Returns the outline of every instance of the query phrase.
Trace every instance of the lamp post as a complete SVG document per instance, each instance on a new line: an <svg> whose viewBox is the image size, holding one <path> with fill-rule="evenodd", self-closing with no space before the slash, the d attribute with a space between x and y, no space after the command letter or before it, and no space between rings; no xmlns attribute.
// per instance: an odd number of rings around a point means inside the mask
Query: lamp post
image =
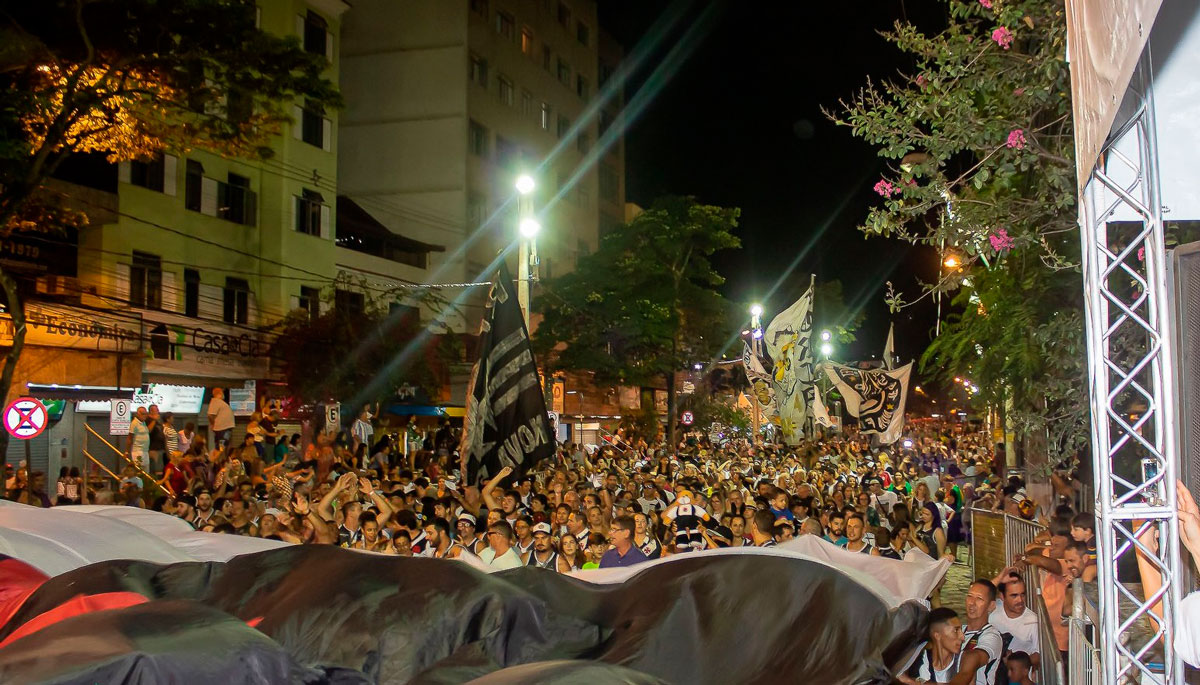
<svg viewBox="0 0 1200 685"><path fill-rule="evenodd" d="M517 178L515 186L518 193L518 230L520 237L518 261L518 302L523 314L526 326L528 328L530 315L530 282L532 278L532 264L536 259L536 237L542 227L534 216L532 204L533 200L532 195L536 185L532 177L527 174L523 174Z"/></svg>
<svg viewBox="0 0 1200 685"><path fill-rule="evenodd" d="M756 359L761 359L761 347L763 334L761 328L761 316L763 312L763 307L756 303L749 308L752 317L751 336L752 349ZM761 407L756 390L752 385L751 392L754 407L753 416L753 434L752 441L758 437L761 421Z"/></svg>

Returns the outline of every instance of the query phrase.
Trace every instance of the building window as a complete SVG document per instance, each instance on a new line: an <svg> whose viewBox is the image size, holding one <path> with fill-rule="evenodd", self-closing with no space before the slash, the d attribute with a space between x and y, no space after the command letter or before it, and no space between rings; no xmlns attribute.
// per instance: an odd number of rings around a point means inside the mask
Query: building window
<svg viewBox="0 0 1200 685"><path fill-rule="evenodd" d="M544 130L550 130L551 124L551 118L552 114L550 105L542 101L540 111L540 118L541 128Z"/></svg>
<svg viewBox="0 0 1200 685"><path fill-rule="evenodd" d="M200 275L198 270L189 268L184 270L185 291L184 298L184 314L189 317L198 317L199 313L199 305Z"/></svg>
<svg viewBox="0 0 1200 685"><path fill-rule="evenodd" d="M306 108L302 110L301 123L301 139L306 143L324 149L328 149L327 132L327 124L329 120L324 117L321 110L314 108Z"/></svg>
<svg viewBox="0 0 1200 685"><path fill-rule="evenodd" d="M568 6L564 2L559 2L557 8L557 18L560 25L565 28L569 29L571 21L571 12Z"/></svg>
<svg viewBox="0 0 1200 685"><path fill-rule="evenodd" d="M319 300L320 302L320 292L318 288L307 286L301 286L298 301L299 308L305 311L310 318L317 318L320 313Z"/></svg>
<svg viewBox="0 0 1200 685"><path fill-rule="evenodd" d="M202 189L204 174L204 169L202 164L196 160L190 159L186 161L185 184L185 208L194 211L201 211L202 201Z"/></svg>
<svg viewBox="0 0 1200 685"><path fill-rule="evenodd" d="M588 81L581 73L577 75L576 85L577 95L586 102L590 96L590 89Z"/></svg>
<svg viewBox="0 0 1200 685"><path fill-rule="evenodd" d="M589 27L581 21L577 25L577 38L580 43L586 46L589 45L590 35Z"/></svg>
<svg viewBox="0 0 1200 685"><path fill-rule="evenodd" d="M130 269L130 281L129 302L131 306L147 309L160 309L162 305L162 275L161 258L157 255L142 252L134 250L132 254L132 263Z"/></svg>
<svg viewBox="0 0 1200 685"><path fill-rule="evenodd" d="M318 192L303 188L302 195L296 198L297 211L296 216L296 228L297 232L320 237L324 237L324 229L326 211L324 207L323 196Z"/></svg>
<svg viewBox="0 0 1200 685"><path fill-rule="evenodd" d="M488 65L487 60L477 55L470 55L469 78L484 88L488 88Z"/></svg>
<svg viewBox="0 0 1200 685"><path fill-rule="evenodd" d="M534 37L532 31L528 28L523 27L521 31L520 44L521 52L528 57L533 57L534 53Z"/></svg>
<svg viewBox="0 0 1200 685"><path fill-rule="evenodd" d="M509 40L514 40L516 31L515 26L515 21L512 15L501 11L497 11L495 25L497 34Z"/></svg>
<svg viewBox="0 0 1200 685"><path fill-rule="evenodd" d="M345 315L361 315L365 310L365 297L363 293L350 291L341 289L335 290L335 308L338 313Z"/></svg>
<svg viewBox="0 0 1200 685"><path fill-rule="evenodd" d="M615 71L613 67L605 63L601 62L598 69L598 85L603 86L611 78Z"/></svg>
<svg viewBox="0 0 1200 685"><path fill-rule="evenodd" d="M328 25L325 19L309 9L304 19L303 30L303 43L305 51L313 54L328 55L330 50L328 42L332 40L332 36L328 31Z"/></svg>
<svg viewBox="0 0 1200 685"><path fill-rule="evenodd" d="M248 324L249 300L250 287L247 281L240 278L226 277L224 297L223 319L226 323L239 324Z"/></svg>
<svg viewBox="0 0 1200 685"><path fill-rule="evenodd" d="M488 129L473 120L469 122L468 143L470 153L476 156L483 157L488 157Z"/></svg>
<svg viewBox="0 0 1200 685"><path fill-rule="evenodd" d="M557 61L557 76L560 83L569 87L571 84L571 70L569 64L560 57Z"/></svg>
<svg viewBox="0 0 1200 685"><path fill-rule="evenodd" d="M534 102L533 94L527 90L523 90L521 98L521 111L522 115L529 116L533 114L533 100Z"/></svg>
<svg viewBox="0 0 1200 685"><path fill-rule="evenodd" d="M552 68L552 53L551 48L547 45L543 45L542 56L542 63L543 67L546 71L550 71Z"/></svg>
<svg viewBox="0 0 1200 685"><path fill-rule="evenodd" d="M566 117L560 114L558 117L557 126L557 135L560 139L566 136L570 130L571 124L570 120Z"/></svg>
<svg viewBox="0 0 1200 685"><path fill-rule="evenodd" d="M600 197L607 201L617 202L619 193L619 178L615 169L609 165L601 164L598 170L598 180Z"/></svg>
<svg viewBox="0 0 1200 685"><path fill-rule="evenodd" d="M587 153L590 149L590 136L584 132L577 135L577 150L582 153Z"/></svg>
<svg viewBox="0 0 1200 685"><path fill-rule="evenodd" d="M499 90L498 88L499 98L503 104L511 107L514 103L514 92L515 90L513 82L505 76L502 75L498 77Z"/></svg>
<svg viewBox="0 0 1200 685"><path fill-rule="evenodd" d="M600 215L599 226L600 236L602 237L616 230L621 226L621 222L617 219L605 213L601 212Z"/></svg>
<svg viewBox="0 0 1200 685"><path fill-rule="evenodd" d="M134 160L130 162L130 183L142 187L159 192L164 192L165 170L165 155L159 153L147 160Z"/></svg>
<svg viewBox="0 0 1200 685"><path fill-rule="evenodd" d="M470 227L477 227L483 224L486 215L487 207L487 201L486 196L473 192L468 194L467 209L467 216Z"/></svg>
<svg viewBox="0 0 1200 685"><path fill-rule="evenodd" d="M256 211L255 202L256 196L250 189L250 180L246 177L231 173L228 176L228 183L217 183L217 217L244 225L254 225Z"/></svg>
<svg viewBox="0 0 1200 685"><path fill-rule="evenodd" d="M489 5L488 0L470 0L470 8L471 12L485 19L487 19L489 12Z"/></svg>
<svg viewBox="0 0 1200 685"><path fill-rule="evenodd" d="M578 184L575 189L576 193L576 202L578 206L585 209L590 207L590 193L582 184Z"/></svg>
<svg viewBox="0 0 1200 685"><path fill-rule="evenodd" d="M496 147L496 163L507 168L511 168L516 165L520 158L519 148L514 143L497 134L495 143Z"/></svg>

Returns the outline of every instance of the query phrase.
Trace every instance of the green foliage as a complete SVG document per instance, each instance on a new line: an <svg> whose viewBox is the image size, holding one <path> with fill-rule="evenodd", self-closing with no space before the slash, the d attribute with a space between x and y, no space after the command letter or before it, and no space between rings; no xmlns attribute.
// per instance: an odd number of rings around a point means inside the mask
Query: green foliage
<svg viewBox="0 0 1200 685"><path fill-rule="evenodd" d="M691 197L669 197L660 199L632 221L605 236L596 252L581 259L575 271L543 283L542 296L535 301L544 317L532 342L540 360L549 368L591 372L599 384L647 385L697 360L709 360L724 343L728 327L726 302L716 289L724 280L711 265L710 258L717 251L741 247L734 233L739 210L699 204Z"/></svg>
<svg viewBox="0 0 1200 685"><path fill-rule="evenodd" d="M868 85L830 118L879 148L879 155L894 162L875 187L883 201L871 210L861 229L869 235L897 238L934 247L957 257L963 266L945 270L939 282L928 285L926 294L951 293L959 313L951 315L921 361L923 371L947 377L966 375L981 388L977 399L1002 407L1011 400L1009 419L1022 434L1049 438L1049 451L1056 456L1071 456L1088 438L1086 355L1084 348L1069 73L1065 57L1066 30L1063 5L1043 0L993 0L991 9L976 0L943 0L948 12L947 28L934 36L900 22L884 38L913 58L914 70L884 83ZM888 293L893 310L908 306L901 294Z"/></svg>

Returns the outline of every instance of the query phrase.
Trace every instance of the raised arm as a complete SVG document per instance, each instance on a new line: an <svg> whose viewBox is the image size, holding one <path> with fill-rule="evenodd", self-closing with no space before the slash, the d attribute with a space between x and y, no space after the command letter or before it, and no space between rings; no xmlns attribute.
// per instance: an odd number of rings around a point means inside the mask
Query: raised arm
<svg viewBox="0 0 1200 685"><path fill-rule="evenodd" d="M496 476L486 483L481 493L483 499L489 510L500 510L500 505L492 496L492 492L498 484L512 473L512 468L508 466L504 466Z"/></svg>
<svg viewBox="0 0 1200 685"><path fill-rule="evenodd" d="M359 478L360 491L367 495L375 504L379 511L378 522L380 527L384 526L387 522L394 514L394 510L389 501L373 489L371 482L366 478Z"/></svg>

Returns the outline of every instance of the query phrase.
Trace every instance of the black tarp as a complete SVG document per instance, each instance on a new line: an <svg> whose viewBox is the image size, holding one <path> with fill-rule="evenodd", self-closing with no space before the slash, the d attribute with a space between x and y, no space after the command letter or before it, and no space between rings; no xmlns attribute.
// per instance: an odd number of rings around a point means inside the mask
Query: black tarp
<svg viewBox="0 0 1200 685"><path fill-rule="evenodd" d="M280 682L481 683L567 682L688 683L888 683L920 643L927 611L914 601L893 609L849 577L824 564L795 558L755 555L703 555L652 566L622 584L599 585L539 569L523 568L487 575L459 562L369 555L327 546L298 546L216 562L162 565L133 561L99 562L53 578L38 588L0 630L0 641L28 620L78 595L131 590L153 600L145 605L73 617L0 648L0 682L139 683L147 682L266 683Z"/></svg>

